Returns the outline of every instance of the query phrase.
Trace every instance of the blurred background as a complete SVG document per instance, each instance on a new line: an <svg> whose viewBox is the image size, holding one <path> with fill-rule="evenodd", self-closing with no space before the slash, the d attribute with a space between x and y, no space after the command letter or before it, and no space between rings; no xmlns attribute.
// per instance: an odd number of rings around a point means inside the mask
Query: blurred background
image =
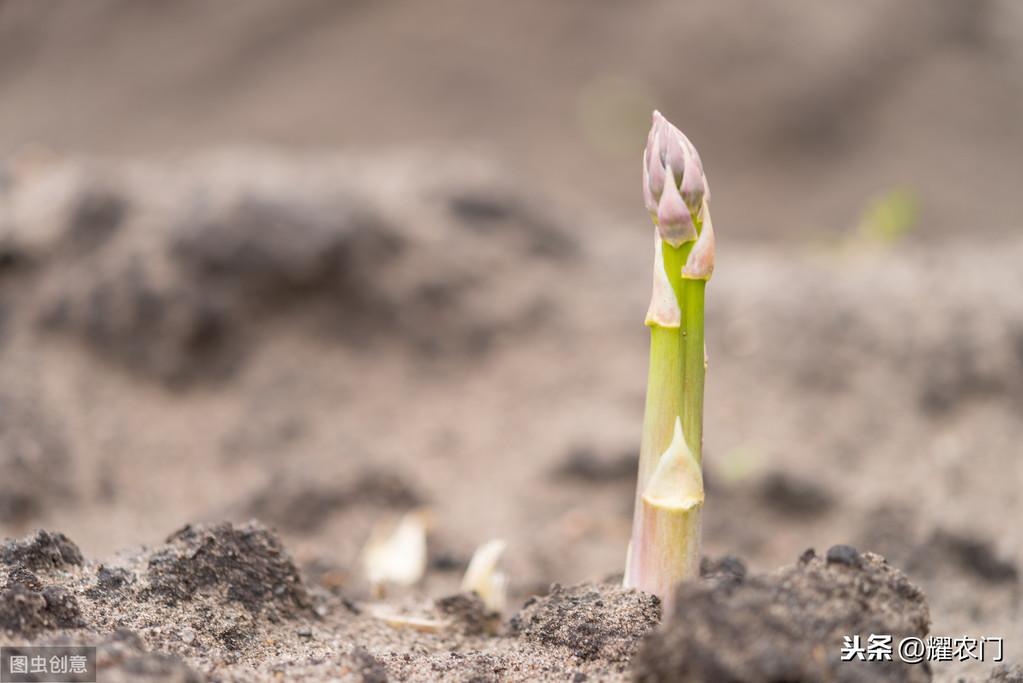
<svg viewBox="0 0 1023 683"><path fill-rule="evenodd" d="M1010 231L1017 216L1018 161L1023 153L1020 129L1023 62L1023 9L1013 0L870 0L860 3L655 2L621 3L576 0L556 3L297 1L135 3L112 0L73 3L3 2L0 64L5 105L0 113L0 149L12 151L34 142L65 152L110 155L173 155L224 143L250 143L311 151L434 146L494 154L538 187L595 211L635 217L635 171L651 108L660 108L695 140L712 173L718 210L731 235L770 240L780 233L811 237L853 226L869 198L902 186L919 198L927 234L976 229Z"/></svg>
<svg viewBox="0 0 1023 683"><path fill-rule="evenodd" d="M652 109L659 109L699 147L713 192L720 261L708 299L707 550L738 555L759 570L792 561L804 548L845 542L885 554L928 590L936 635L1000 635L1022 643L1019 584L1023 417L1023 211L1023 4L1012 0L587 2L335 1L173 2L5 0L0 12L0 535L21 535L38 526L67 532L92 558L161 538L186 522L257 517L277 527L306 572L338 591L364 591L357 557L374 523L422 505L431 511L429 586L454 583L475 545L505 537L513 596L620 571L627 537L645 381L651 230L639 197L639 164Z"/></svg>

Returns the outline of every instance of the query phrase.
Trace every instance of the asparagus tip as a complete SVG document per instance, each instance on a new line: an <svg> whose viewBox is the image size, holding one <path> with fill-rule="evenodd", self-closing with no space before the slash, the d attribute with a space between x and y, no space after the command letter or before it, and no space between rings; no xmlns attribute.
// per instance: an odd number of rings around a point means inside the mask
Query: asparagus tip
<svg viewBox="0 0 1023 683"><path fill-rule="evenodd" d="M698 238L696 223L706 197L709 193L703 167L697 150L685 135L658 112L654 111L644 154L643 173L643 195L645 204L659 230L662 239L675 247Z"/></svg>

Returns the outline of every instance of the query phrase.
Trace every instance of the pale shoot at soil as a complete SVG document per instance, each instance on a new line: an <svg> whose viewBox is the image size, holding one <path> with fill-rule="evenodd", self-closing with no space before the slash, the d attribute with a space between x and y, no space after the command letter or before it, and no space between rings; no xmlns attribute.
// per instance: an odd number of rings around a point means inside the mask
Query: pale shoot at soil
<svg viewBox="0 0 1023 683"><path fill-rule="evenodd" d="M651 351L633 526L626 564L625 585L653 593L664 601L666 610L670 609L677 583L698 576L704 494L701 470L704 378L706 366L704 339L704 291L714 267L715 243L709 205L710 195L699 154L684 134L655 111L643 162L643 197L655 225L655 254L652 296L645 323L651 328Z"/></svg>
<svg viewBox="0 0 1023 683"><path fill-rule="evenodd" d="M467 593L476 593L480 598L487 609L493 612L501 613L506 608L508 576L498 568L499 560L505 549L507 543L500 539L494 539L483 544L474 552L463 578L461 590Z"/></svg>
<svg viewBox="0 0 1023 683"><path fill-rule="evenodd" d="M364 548L362 555L363 568L375 596L382 597L388 584L410 586L418 583L424 574L427 562L427 532L429 513L424 509L409 511L397 521L378 522Z"/></svg>

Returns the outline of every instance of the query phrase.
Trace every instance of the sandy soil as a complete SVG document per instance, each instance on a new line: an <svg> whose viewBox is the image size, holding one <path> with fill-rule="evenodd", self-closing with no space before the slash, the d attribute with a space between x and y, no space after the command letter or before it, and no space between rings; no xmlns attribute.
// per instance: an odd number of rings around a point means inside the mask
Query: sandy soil
<svg viewBox="0 0 1023 683"><path fill-rule="evenodd" d="M25 154L4 164L0 191L0 531L16 538L41 527L68 535L86 560L34 570L39 587L58 586L78 597L78 615L52 610L44 596L18 599L35 607L32 637L47 639L74 623L106 639L112 661L175 655L153 680L248 680L249 676L322 679L328 671L368 680L618 680L629 676L636 645L657 619L650 604L608 588L550 588L608 579L621 571L628 528L645 377L650 227L566 210L497 168L473 158L400 155L385 158L285 156L240 151L167 163L100 163ZM895 245L843 240L811 247L763 247L737 242L721 227L720 262L709 292L705 545L709 556L738 555L756 576L843 542L884 556L926 594L932 635L1004 636L1008 662L1022 660L1019 534L1023 392L1023 242L1006 238ZM377 619L358 556L375 522L419 506L431 510L430 569L417 589L390 593L384 605L468 625L439 635L396 630ZM494 637L473 605L451 600L473 548L489 538L505 538L511 601ZM622 641L591 657L556 639L572 615ZM230 557L239 543L259 562L231 570L172 563L202 547ZM554 615L532 630L511 618L531 595L550 595ZM934 680L985 680L995 664L934 664ZM284 583L295 593L236 597L239 587ZM254 519L270 527L204 527L167 536L184 525ZM592 592L608 596L609 612L593 617ZM737 602L760 600L756 580ZM25 585L8 563L6 585ZM172 564L168 585L154 556ZM111 583L114 598L88 590Z"/></svg>

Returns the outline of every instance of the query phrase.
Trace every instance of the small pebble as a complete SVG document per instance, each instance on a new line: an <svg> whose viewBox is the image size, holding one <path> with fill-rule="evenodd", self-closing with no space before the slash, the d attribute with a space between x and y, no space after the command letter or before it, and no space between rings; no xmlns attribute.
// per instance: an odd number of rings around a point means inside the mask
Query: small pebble
<svg viewBox="0 0 1023 683"><path fill-rule="evenodd" d="M854 547L847 545L834 545L827 552L826 559L828 564L841 564L853 567L859 567L861 563L859 553Z"/></svg>
<svg viewBox="0 0 1023 683"><path fill-rule="evenodd" d="M194 630L190 628L186 628L181 631L180 638L185 644L189 644L193 643L196 637L196 634Z"/></svg>
<svg viewBox="0 0 1023 683"><path fill-rule="evenodd" d="M807 564L812 560L817 557L816 552L814 548L809 548L800 555L799 560L799 564Z"/></svg>
<svg viewBox="0 0 1023 683"><path fill-rule="evenodd" d="M302 626L297 629L297 635L304 638L312 638L312 629L307 626Z"/></svg>

